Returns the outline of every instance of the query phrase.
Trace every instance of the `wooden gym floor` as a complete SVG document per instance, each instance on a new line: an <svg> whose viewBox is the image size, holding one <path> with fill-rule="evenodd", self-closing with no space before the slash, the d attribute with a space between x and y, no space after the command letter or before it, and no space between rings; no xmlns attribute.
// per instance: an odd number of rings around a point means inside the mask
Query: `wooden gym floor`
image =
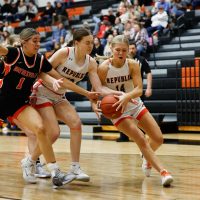
<svg viewBox="0 0 200 200"><path fill-rule="evenodd" d="M93 135L84 133L83 137L81 153L81 167L91 176L91 181L87 183L75 181L59 189L53 189L49 179L38 179L38 184L27 184L23 182L20 161L27 152L27 138L17 133L0 134L0 199L9 200L17 200L21 199L26 200L67 200L131 200L200 200L200 167L200 134L164 134L165 142L157 152L157 154L174 177L174 182L172 186L168 188L163 188L160 183L160 178L157 172L153 169L152 176L148 178L144 177L141 168L141 160L139 150L134 142L118 143L114 141L119 134L113 133L96 133L94 137ZM60 138L54 145L54 149L56 153L57 160L62 170L67 171L70 163L69 144L69 139Z"/></svg>

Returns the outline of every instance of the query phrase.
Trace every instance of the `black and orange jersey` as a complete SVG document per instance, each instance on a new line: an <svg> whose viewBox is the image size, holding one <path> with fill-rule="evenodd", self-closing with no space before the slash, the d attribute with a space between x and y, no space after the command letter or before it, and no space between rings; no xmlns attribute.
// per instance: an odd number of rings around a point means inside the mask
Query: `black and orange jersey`
<svg viewBox="0 0 200 200"><path fill-rule="evenodd" d="M4 76L1 80L0 87L1 93L0 95L7 96L11 97L12 96L16 98L28 99L31 92L31 89L40 72L47 72L51 70L52 68L51 64L44 58L44 56L37 54L32 57L29 57L24 54L21 48L8 47L8 53L6 56L6 62L4 66Z"/></svg>

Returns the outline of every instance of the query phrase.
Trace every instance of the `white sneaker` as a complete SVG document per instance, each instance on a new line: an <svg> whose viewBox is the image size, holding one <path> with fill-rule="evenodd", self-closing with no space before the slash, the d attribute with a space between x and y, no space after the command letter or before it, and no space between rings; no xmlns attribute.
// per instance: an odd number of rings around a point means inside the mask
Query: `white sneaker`
<svg viewBox="0 0 200 200"><path fill-rule="evenodd" d="M164 169L165 170L163 170L160 172L161 176L161 182L164 187L166 187L170 186L173 181L173 177L171 175L168 171Z"/></svg>
<svg viewBox="0 0 200 200"><path fill-rule="evenodd" d="M53 188L55 188L55 189L71 182L74 180L75 180L76 176L73 174L71 174L67 173L68 174L63 173L59 170L57 170L55 174L56 175L52 177Z"/></svg>
<svg viewBox="0 0 200 200"><path fill-rule="evenodd" d="M37 163L36 166L35 176L39 178L50 178L51 177L51 173L44 169L42 164L41 163Z"/></svg>
<svg viewBox="0 0 200 200"><path fill-rule="evenodd" d="M143 173L144 173L146 177L150 177L151 175L151 171L152 167L150 163L143 157L145 156L142 156L143 161L142 166Z"/></svg>
<svg viewBox="0 0 200 200"><path fill-rule="evenodd" d="M2 132L5 133L11 132L10 131L10 129L5 126L6 127L2 128Z"/></svg>
<svg viewBox="0 0 200 200"><path fill-rule="evenodd" d="M35 172L35 169L36 163L32 161L27 157L21 160L21 165L23 173L23 177L26 182L31 183L36 183L37 181L36 177L34 176Z"/></svg>
<svg viewBox="0 0 200 200"><path fill-rule="evenodd" d="M89 182L90 181L90 177L81 169L79 165L74 165L76 166L71 165L69 172L70 174L74 174L76 176L76 180L85 182Z"/></svg>

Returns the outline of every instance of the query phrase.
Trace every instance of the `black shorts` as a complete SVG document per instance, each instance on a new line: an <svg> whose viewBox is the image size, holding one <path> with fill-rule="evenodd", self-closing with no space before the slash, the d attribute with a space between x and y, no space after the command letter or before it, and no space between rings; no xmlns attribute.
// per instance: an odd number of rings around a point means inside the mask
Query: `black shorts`
<svg viewBox="0 0 200 200"><path fill-rule="evenodd" d="M0 119L3 119L4 120L8 118L8 117L12 117L15 113L23 107L27 105L28 107L29 103L29 99L23 100L25 99L15 98L11 97L3 96L0 95Z"/></svg>

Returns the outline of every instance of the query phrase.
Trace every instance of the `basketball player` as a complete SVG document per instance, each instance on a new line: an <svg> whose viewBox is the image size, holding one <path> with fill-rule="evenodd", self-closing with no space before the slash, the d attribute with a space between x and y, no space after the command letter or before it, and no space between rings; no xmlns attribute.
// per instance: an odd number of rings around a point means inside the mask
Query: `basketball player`
<svg viewBox="0 0 200 200"><path fill-rule="evenodd" d="M150 97L152 94L152 75L150 67L147 61L144 56L140 56L137 54L137 50L135 42L131 41L129 43L129 58L136 60L139 64L141 72L142 81L143 81L144 73L146 74L147 83L147 87L145 91L144 95L141 96L141 98L143 101L144 97ZM115 141L120 142L125 142L129 141L129 138L124 134L120 132L120 137ZM148 165L149 169L148 171L150 171L150 165Z"/></svg>
<svg viewBox="0 0 200 200"><path fill-rule="evenodd" d="M55 158L51 143L44 129L44 125L41 117L35 109L29 105L29 98L33 84L38 77L39 76L54 85L53 89L58 89L59 85L81 93L92 98L97 98L95 93L88 92L65 79L57 80L51 77L60 78L61 76L54 70L49 62L42 56L38 52L40 45L40 34L31 28L25 28L20 34L21 48L9 47L4 47L0 45L0 56L6 56L6 62L0 69L1 80L0 107L0 118L3 119L9 118L9 120L15 123L17 121L36 135L37 139L37 143L35 149L30 156L22 160L23 177L27 182L36 183L35 177L34 175L35 163L41 152L44 156L47 163L48 168L51 173L52 177L53 186L57 187L70 182L76 177L71 174L65 174L61 172Z"/></svg>
<svg viewBox="0 0 200 200"><path fill-rule="evenodd" d="M66 89L59 89L58 91L54 92L51 85L44 81L41 83L38 81L34 86L33 97L36 98L35 107L41 115L46 128L48 134L52 143L56 141L59 136L60 132L58 120L64 122L70 129L70 145L72 161L69 173L75 175L77 180L86 182L90 180L90 178L81 168L79 163L80 155L81 140L82 134L81 121L79 116L75 109L65 97ZM95 60L88 55L91 53L93 46L93 37L89 30L84 28L81 28L74 31L73 36L73 41L74 47L66 47L59 50L55 52L52 56L49 61L52 65L55 70L62 76L70 80L75 83L80 81L88 74L91 83L94 89L104 95L112 93L117 94L122 94L108 88L102 87L102 85L97 74L97 64ZM28 138L34 147L34 140L30 133Z"/></svg>
<svg viewBox="0 0 200 200"><path fill-rule="evenodd" d="M126 58L128 54L129 47L129 43L126 37L122 35L119 35L113 38L112 47L113 57L107 60L100 64L98 68L98 74L103 85L107 86L111 89L121 91L125 93L119 97L119 101L113 106L118 105L117 110L121 107L123 113L121 117L112 120L112 123L122 132L134 140L140 149L142 153L148 162L160 173L161 177L161 181L163 186L169 186L173 181L173 179L169 172L164 168L158 159L155 154L141 130L137 127L136 123L138 123L138 126L146 133L151 136L151 135L156 134L157 136L154 141L157 148L163 141L159 127L152 116L143 104L143 103L139 97L142 95L142 82L140 69L139 64L135 61L131 59Z"/></svg>

